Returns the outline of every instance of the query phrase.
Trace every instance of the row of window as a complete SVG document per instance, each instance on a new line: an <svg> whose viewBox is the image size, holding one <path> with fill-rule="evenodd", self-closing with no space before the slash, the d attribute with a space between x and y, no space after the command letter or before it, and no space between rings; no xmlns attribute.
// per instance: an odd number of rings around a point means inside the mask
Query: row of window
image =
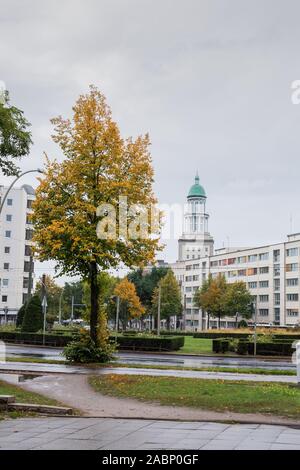
<svg viewBox="0 0 300 470"><path fill-rule="evenodd" d="M7 198L6 203L7 206L12 207L13 205L13 199L11 198ZM27 208L29 209L33 208L32 207L33 200L28 199L27 202ZM1 202L1 197L0 199L0 204Z"/></svg>
<svg viewBox="0 0 300 470"><path fill-rule="evenodd" d="M0 278L0 288L1 286L4 287L8 287L9 285L9 279L3 279L1 280ZM27 277L23 277L23 288L26 289L28 288L29 284L29 278ZM31 288L33 284L34 283L32 283Z"/></svg>
<svg viewBox="0 0 300 470"><path fill-rule="evenodd" d="M25 234L25 240L31 240L33 236L33 230L31 229L26 229ZM12 236L12 231L10 230L5 230L5 238L11 238Z"/></svg>
<svg viewBox="0 0 300 470"><path fill-rule="evenodd" d="M30 272L30 261L24 261L24 272ZM3 265L3 270L8 271L9 271L10 267L10 263L6 262L4 262ZM34 269L34 263L32 263L32 272Z"/></svg>
<svg viewBox="0 0 300 470"><path fill-rule="evenodd" d="M288 309L287 308L286 313L288 317L298 317L299 315L299 310L297 309ZM269 315L269 309L265 308L262 308L258 310L258 315L261 317L268 317ZM194 309L188 308L186 311L186 313L191 315L192 314L196 315L200 312L199 311L198 309ZM278 309L274 309L275 318L274 318L276 322L280 321L280 310Z"/></svg>
<svg viewBox="0 0 300 470"><path fill-rule="evenodd" d="M31 246L29 245L25 245L24 257L25 256L31 256L32 252L31 250ZM5 246L4 249L4 253L6 254L10 254L11 250L11 247L7 246Z"/></svg>
<svg viewBox="0 0 300 470"><path fill-rule="evenodd" d="M267 260L269 259L269 252L265 252L257 254L253 254L245 256L236 257L212 261L210 262L211 267L221 266L225 266L235 264L241 264L249 262L253 262ZM299 248L297 247L286 249L286 257L299 256ZM280 250L273 250L273 260L277 263L280 259Z"/></svg>

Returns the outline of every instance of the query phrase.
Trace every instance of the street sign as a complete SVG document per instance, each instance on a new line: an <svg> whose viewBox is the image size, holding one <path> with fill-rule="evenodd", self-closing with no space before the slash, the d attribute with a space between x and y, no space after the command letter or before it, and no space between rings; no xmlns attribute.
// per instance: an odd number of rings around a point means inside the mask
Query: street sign
<svg viewBox="0 0 300 470"><path fill-rule="evenodd" d="M44 308L48 306L46 296L44 296L42 302L42 307Z"/></svg>

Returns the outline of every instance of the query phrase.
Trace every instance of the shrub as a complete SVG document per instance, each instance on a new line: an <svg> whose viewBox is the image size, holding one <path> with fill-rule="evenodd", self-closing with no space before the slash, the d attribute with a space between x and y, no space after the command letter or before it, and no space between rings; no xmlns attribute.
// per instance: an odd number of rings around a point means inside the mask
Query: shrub
<svg viewBox="0 0 300 470"><path fill-rule="evenodd" d="M249 354L248 353L248 342L244 340L239 340L237 347L237 353L241 355Z"/></svg>
<svg viewBox="0 0 300 470"><path fill-rule="evenodd" d="M100 347L95 345L94 341L90 337L89 333L85 330L81 330L79 334L76 334L74 339L65 347L63 353L67 361L73 363L105 363L111 361L113 358L114 347L109 342L104 346Z"/></svg>
<svg viewBox="0 0 300 470"><path fill-rule="evenodd" d="M16 327L21 327L23 322L24 317L26 308L26 304L23 304L18 311L17 316L16 323Z"/></svg>
<svg viewBox="0 0 300 470"><path fill-rule="evenodd" d="M42 307L40 299L38 295L34 295L27 303L21 329L24 332L37 332L43 328L43 316Z"/></svg>
<svg viewBox="0 0 300 470"><path fill-rule="evenodd" d="M248 326L248 324L246 320L242 319L243 320L240 320L238 324L238 328L247 328Z"/></svg>

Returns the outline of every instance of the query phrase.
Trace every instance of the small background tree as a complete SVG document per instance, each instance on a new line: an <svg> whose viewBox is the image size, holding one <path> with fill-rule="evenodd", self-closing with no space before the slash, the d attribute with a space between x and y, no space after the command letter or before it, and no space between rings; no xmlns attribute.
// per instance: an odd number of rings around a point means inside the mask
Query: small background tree
<svg viewBox="0 0 300 470"><path fill-rule="evenodd" d="M236 328L238 325L238 315L245 319L249 319L252 315L252 311L251 306L252 296L250 292L249 292L245 283L241 281L238 281L227 285L224 301L224 306L227 316L236 316Z"/></svg>
<svg viewBox="0 0 300 470"><path fill-rule="evenodd" d="M167 274L159 281L158 286L154 290L152 301L152 311L157 319L158 308L159 294L159 287L161 292L160 311L160 318L166 320L167 328L168 330L170 327L170 317L180 315L182 311L181 297L181 293L180 288L176 279L172 271L168 270Z"/></svg>
<svg viewBox="0 0 300 470"><path fill-rule="evenodd" d="M139 319L144 313L145 309L141 303L136 291L135 285L131 282L125 276L116 286L114 290L114 294L119 297L120 301L120 305L119 318L122 324L125 331L129 320L135 319Z"/></svg>
<svg viewBox="0 0 300 470"><path fill-rule="evenodd" d="M42 307L40 299L38 295L33 295L27 304L26 303L25 313L22 325L22 331L27 332L37 332L43 328L43 314Z"/></svg>

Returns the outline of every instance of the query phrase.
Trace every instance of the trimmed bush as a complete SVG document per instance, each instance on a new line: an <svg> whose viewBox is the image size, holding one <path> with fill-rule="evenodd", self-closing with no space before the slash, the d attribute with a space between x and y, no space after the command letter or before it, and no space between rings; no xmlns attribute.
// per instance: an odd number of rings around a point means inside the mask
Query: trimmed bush
<svg viewBox="0 0 300 470"><path fill-rule="evenodd" d="M249 335L249 333L244 333L236 332L238 333L229 332L223 331L225 332L216 332L210 331L208 332L204 332L194 333L193 336L195 338L205 338L209 339L226 338L243 338L247 339Z"/></svg>
<svg viewBox="0 0 300 470"><path fill-rule="evenodd" d="M155 337L139 336L118 336L117 341L118 349L124 350L157 351L174 351L179 349L184 346L184 337L182 336L173 337L167 336L169 337L159 336Z"/></svg>
<svg viewBox="0 0 300 470"><path fill-rule="evenodd" d="M42 307L40 299L38 295L34 295L29 301L26 305L25 312L22 324L21 330L24 332L37 332L43 328L43 314Z"/></svg>

